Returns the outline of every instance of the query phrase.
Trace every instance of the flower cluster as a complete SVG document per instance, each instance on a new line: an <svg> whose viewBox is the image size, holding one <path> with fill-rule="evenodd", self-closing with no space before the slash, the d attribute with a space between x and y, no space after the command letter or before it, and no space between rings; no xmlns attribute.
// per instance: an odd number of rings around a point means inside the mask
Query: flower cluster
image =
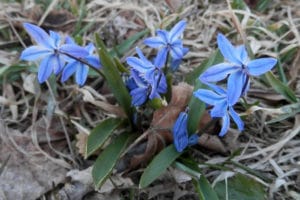
<svg viewBox="0 0 300 200"><path fill-rule="evenodd" d="M148 38L143 41L147 46L158 49L157 54L153 62L152 62L147 59L139 48L136 48L136 51L139 57L128 57L126 60L127 64L131 67L131 71L129 80L127 85L130 90L130 93L132 97L132 105L139 106L143 104L149 99L160 98L160 95L167 92L167 87L166 78L163 69L168 61L169 54L171 57L171 69L176 70L185 54L188 52L188 49L184 47L182 41L180 37L184 30L186 25L186 21L179 21L170 31L162 30L157 30L156 32L157 36Z"/></svg>
<svg viewBox="0 0 300 200"><path fill-rule="evenodd" d="M224 137L230 125L230 115L236 124L239 130L243 130L244 126L243 122L235 111L233 107L242 96L246 95L250 85L250 76L258 76L263 74L272 69L278 61L274 58L262 58L251 60L250 59L246 50L245 45L234 47L224 35L218 33L217 40L218 47L225 59L225 62L212 66L199 76L199 80L210 87L213 91L205 89L200 89L193 93L198 98L209 105L213 105L213 109L210 111L210 115L214 118L222 118L222 127L219 135ZM227 78L227 91L219 86L211 84L211 82L216 82L224 79Z"/></svg>
<svg viewBox="0 0 300 200"><path fill-rule="evenodd" d="M29 23L24 23L24 27L27 32L36 43L36 45L31 46L25 49L22 53L20 59L22 60L31 61L40 60L38 75L38 81L41 83L45 82L50 76L53 72L56 76L57 75L62 72L61 81L63 82L67 80L71 75L75 73L76 83L81 86L85 83L88 73L88 65L98 69L101 67L99 58L93 54L95 47L91 43L85 47L82 47L78 45L69 37L62 39L58 33L53 31L49 31L49 34L39 27Z"/></svg>

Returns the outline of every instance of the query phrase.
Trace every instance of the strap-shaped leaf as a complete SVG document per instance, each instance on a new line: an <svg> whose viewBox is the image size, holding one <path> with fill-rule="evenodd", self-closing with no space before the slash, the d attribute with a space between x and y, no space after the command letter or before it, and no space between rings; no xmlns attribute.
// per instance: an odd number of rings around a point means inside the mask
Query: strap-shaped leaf
<svg viewBox="0 0 300 200"><path fill-rule="evenodd" d="M127 116L130 120L130 122L132 122L133 116L133 108L131 105L131 98L129 93L121 77L118 69L116 65L111 57L108 53L103 43L100 39L100 38L96 36L96 44L99 49L99 47L101 48L98 52L101 61L103 73L105 77L107 83L110 89L114 95L118 102L124 110Z"/></svg>
<svg viewBox="0 0 300 200"><path fill-rule="evenodd" d="M175 149L174 145L169 145L168 147L164 149L157 155L153 159L145 170L140 180L139 186L140 188L144 188L148 186L150 184L164 172L176 159L177 158L182 154L178 152Z"/></svg>
<svg viewBox="0 0 300 200"><path fill-rule="evenodd" d="M293 91L287 86L275 77L272 72L267 72L265 75L265 76L270 84L274 89L276 91L281 94L289 101L293 103L299 102Z"/></svg>
<svg viewBox="0 0 300 200"><path fill-rule="evenodd" d="M115 165L121 154L125 148L131 140L130 133L123 133L114 140L109 146L105 148L101 154L99 156L94 164L92 171L92 175L96 188L97 188L101 187L112 171Z"/></svg>
<svg viewBox="0 0 300 200"><path fill-rule="evenodd" d="M216 192L215 192L210 184L204 175L201 175L200 179L199 180L193 179L193 182L197 192L200 200L219 200L219 199Z"/></svg>
<svg viewBox="0 0 300 200"><path fill-rule="evenodd" d="M90 133L88 137L86 148L86 152L85 156L86 158L100 148L113 132L116 128L117 128L122 124L123 120L119 118L110 118L106 119L97 125Z"/></svg>

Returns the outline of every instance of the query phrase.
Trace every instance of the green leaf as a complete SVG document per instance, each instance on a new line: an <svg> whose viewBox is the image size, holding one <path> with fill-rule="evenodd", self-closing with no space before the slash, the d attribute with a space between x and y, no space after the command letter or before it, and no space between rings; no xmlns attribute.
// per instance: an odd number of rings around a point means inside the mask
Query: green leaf
<svg viewBox="0 0 300 200"><path fill-rule="evenodd" d="M227 180L227 186L225 181L217 183L214 189L217 193L220 200L227 200L226 196L228 195L228 199L233 200L265 200L266 198L266 194L263 185L259 183L253 179L241 174L237 174L237 175Z"/></svg>
<svg viewBox="0 0 300 200"><path fill-rule="evenodd" d="M219 200L219 199L216 192L213 189L211 185L204 175L202 175L199 180L197 180L193 179L193 183L195 187L197 192L199 195L199 199L202 200Z"/></svg>
<svg viewBox="0 0 300 200"><path fill-rule="evenodd" d="M157 178L174 162L181 154L175 150L173 143L172 145L170 145L164 149L157 155L154 158L145 170L141 177L139 185L140 188L144 188L148 186L150 184Z"/></svg>
<svg viewBox="0 0 300 200"><path fill-rule="evenodd" d="M132 123L133 115L133 108L131 105L131 98L129 93L121 77L118 69L116 65L111 57L108 53L103 43L100 39L100 38L96 36L96 44L99 49L99 47L101 48L98 52L102 65L102 68L104 76L108 85L114 96L118 102L124 110L131 123Z"/></svg>
<svg viewBox="0 0 300 200"><path fill-rule="evenodd" d="M123 120L119 118L108 118L97 125L90 133L88 137L86 148L86 152L85 156L86 158L89 156L101 147L113 132L113 131L121 125L124 120Z"/></svg>
<svg viewBox="0 0 300 200"><path fill-rule="evenodd" d="M95 185L96 188L100 188L112 171L114 167L122 152L131 140L130 133L123 133L114 140L114 142L104 149L102 153L99 156L94 164L92 171L92 175Z"/></svg>
<svg viewBox="0 0 300 200"><path fill-rule="evenodd" d="M124 41L120 44L115 47L110 53L110 55L114 57L115 56L121 56L125 54L133 45L136 41L137 41L142 37L148 33L149 33L149 29L144 29L146 30L141 31L130 37Z"/></svg>
<svg viewBox="0 0 300 200"><path fill-rule="evenodd" d="M289 87L284 84L273 75L272 72L267 72L265 75L269 83L274 89L276 91L281 94L289 101L293 103L299 102L298 101L298 100L294 93Z"/></svg>
<svg viewBox="0 0 300 200"><path fill-rule="evenodd" d="M291 117L293 117L300 112L300 103L294 103L296 104L291 104L284 106L283 106L279 109L283 111L283 114L281 114L274 118L264 123L269 124L279 122Z"/></svg>

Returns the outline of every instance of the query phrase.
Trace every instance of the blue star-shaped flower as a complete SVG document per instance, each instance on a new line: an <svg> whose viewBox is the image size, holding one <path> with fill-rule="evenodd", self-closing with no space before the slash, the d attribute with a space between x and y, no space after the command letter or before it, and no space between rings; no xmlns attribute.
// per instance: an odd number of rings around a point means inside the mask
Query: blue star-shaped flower
<svg viewBox="0 0 300 200"><path fill-rule="evenodd" d="M182 59L184 55L188 52L188 48L184 48L182 42L182 41L179 37L183 32L185 28L186 24L186 22L182 20L177 23L169 32L165 30L158 30L156 31L157 35L157 37L151 37L144 40L144 43L149 46L153 48L158 48L160 52L161 51L165 53L162 54L167 55L167 52L170 52L172 59L178 62L178 61ZM164 62L166 61L166 57L164 57ZM176 68L178 67L173 67Z"/></svg>
<svg viewBox="0 0 300 200"><path fill-rule="evenodd" d="M88 74L89 66L78 60L73 59L71 58L67 58L68 64L64 67L61 78L61 81L64 82L73 74L75 73L75 79L77 84L81 86L85 83ZM93 54L95 47L92 43L89 43L85 48L85 50L90 54L85 57L81 59L83 60L95 68L99 69L101 66L100 62L99 57ZM76 45L76 44L72 38L68 37L66 39L66 44L69 44Z"/></svg>
<svg viewBox="0 0 300 200"><path fill-rule="evenodd" d="M245 46L243 45L235 47L228 40L224 35L218 33L217 40L218 46L222 54L227 62L220 63L209 68L203 73L201 74L200 79L203 82L214 82L219 81L225 79L229 74L228 81L228 91L229 99L233 102L237 102L240 97L241 96L246 93L247 89L249 86L249 76L258 76L263 74L270 70L274 67L278 60L274 58L261 58L253 60L249 59Z"/></svg>
<svg viewBox="0 0 300 200"><path fill-rule="evenodd" d="M167 89L166 81L164 76L159 77L155 77L155 79L156 79L160 78L154 82L160 83L153 86L143 78L141 76L136 70L132 69L131 72L129 80L127 82L127 87L128 87L130 91L130 95L132 96L132 105L137 106L139 106L146 102L147 99L160 98L160 94L165 93Z"/></svg>
<svg viewBox="0 0 300 200"><path fill-rule="evenodd" d="M141 50L138 48L136 48L137 53L139 57L140 58L134 57L128 57L126 60L127 64L131 66L133 70L134 71L138 72L138 77L140 77L142 80L146 88L151 87L150 91L149 98L152 99L158 96L157 94L160 93L165 93L167 88L166 79L164 73L162 72L162 68L164 65L163 57L165 57L165 56L164 52L159 52L156 57L154 61L154 63L150 62L143 54ZM138 80L138 78L134 79ZM136 82L140 82L142 81L138 81ZM143 88L141 87L139 86L139 88Z"/></svg>
<svg viewBox="0 0 300 200"><path fill-rule="evenodd" d="M222 119L222 127L219 136L224 136L226 133L230 125L230 116L231 116L240 131L242 131L244 127L244 123L243 122L239 116L235 111L232 106L236 103L234 99L230 99L230 96L228 96L227 92L222 88L212 84L208 84L208 86L212 88L215 92L205 89L198 89L195 93L194 91L194 96L195 96L204 102L210 105L214 106L212 110L210 112L211 117L215 118L216 117L221 117Z"/></svg>
<svg viewBox="0 0 300 200"><path fill-rule="evenodd" d="M66 44L62 44L61 38L58 33L51 31L49 35L42 29L39 27L29 23L23 23L24 27L27 32L31 37L38 45L31 46L25 49L21 54L20 59L24 60L31 61L42 59L39 67L38 76L38 82L42 83L47 80L52 73L58 74L63 68L65 64L66 60L66 55L68 54L75 57L85 57L89 54L85 49L77 45Z"/></svg>

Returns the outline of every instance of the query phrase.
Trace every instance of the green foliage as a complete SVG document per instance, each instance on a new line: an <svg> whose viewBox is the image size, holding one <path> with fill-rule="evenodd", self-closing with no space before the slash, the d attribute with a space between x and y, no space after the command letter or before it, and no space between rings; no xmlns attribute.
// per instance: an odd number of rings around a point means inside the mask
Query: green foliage
<svg viewBox="0 0 300 200"><path fill-rule="evenodd" d="M216 193L213 189L211 185L205 177L206 176L202 175L201 176L199 180L194 179L193 182L197 192L200 200L219 200L219 199Z"/></svg>
<svg viewBox="0 0 300 200"><path fill-rule="evenodd" d="M141 177L139 185L140 188L144 188L151 184L154 180L160 176L176 159L177 158L182 154L178 152L175 149L173 144L171 145L170 145L164 149L157 155L154 158L151 162L147 167Z"/></svg>
<svg viewBox="0 0 300 200"><path fill-rule="evenodd" d="M88 137L86 148L86 154L85 156L86 158L92 154L101 147L113 132L113 131L121 125L124 120L123 120L119 118L109 118L105 120L97 125L90 133Z"/></svg>
<svg viewBox="0 0 300 200"><path fill-rule="evenodd" d="M131 142L131 136L130 138L131 133L123 133L115 139L112 143L107 146L99 156L94 164L92 171L92 175L96 188L102 187L101 186L109 176L113 169L122 152L129 143L130 140Z"/></svg>
<svg viewBox="0 0 300 200"><path fill-rule="evenodd" d="M226 200L228 196L228 200L265 200L266 198L266 193L263 186L259 183L253 179L241 174L238 174L233 177L229 179L228 178L227 185L225 181L217 183L214 189L217 193L220 200Z"/></svg>
<svg viewBox="0 0 300 200"><path fill-rule="evenodd" d="M97 34L96 37L96 45L99 49L98 52L103 68L102 66L103 73L108 85L118 102L121 106L125 112L130 121L133 119L133 108L131 105L131 98L129 93L120 75L118 68L115 63L111 57L108 53L104 44L101 40Z"/></svg>
<svg viewBox="0 0 300 200"><path fill-rule="evenodd" d="M292 90L285 84L283 83L274 76L272 72L267 72L265 75L269 83L273 88L274 90L283 95L286 99L287 100L293 103L296 103L298 100L296 96Z"/></svg>

